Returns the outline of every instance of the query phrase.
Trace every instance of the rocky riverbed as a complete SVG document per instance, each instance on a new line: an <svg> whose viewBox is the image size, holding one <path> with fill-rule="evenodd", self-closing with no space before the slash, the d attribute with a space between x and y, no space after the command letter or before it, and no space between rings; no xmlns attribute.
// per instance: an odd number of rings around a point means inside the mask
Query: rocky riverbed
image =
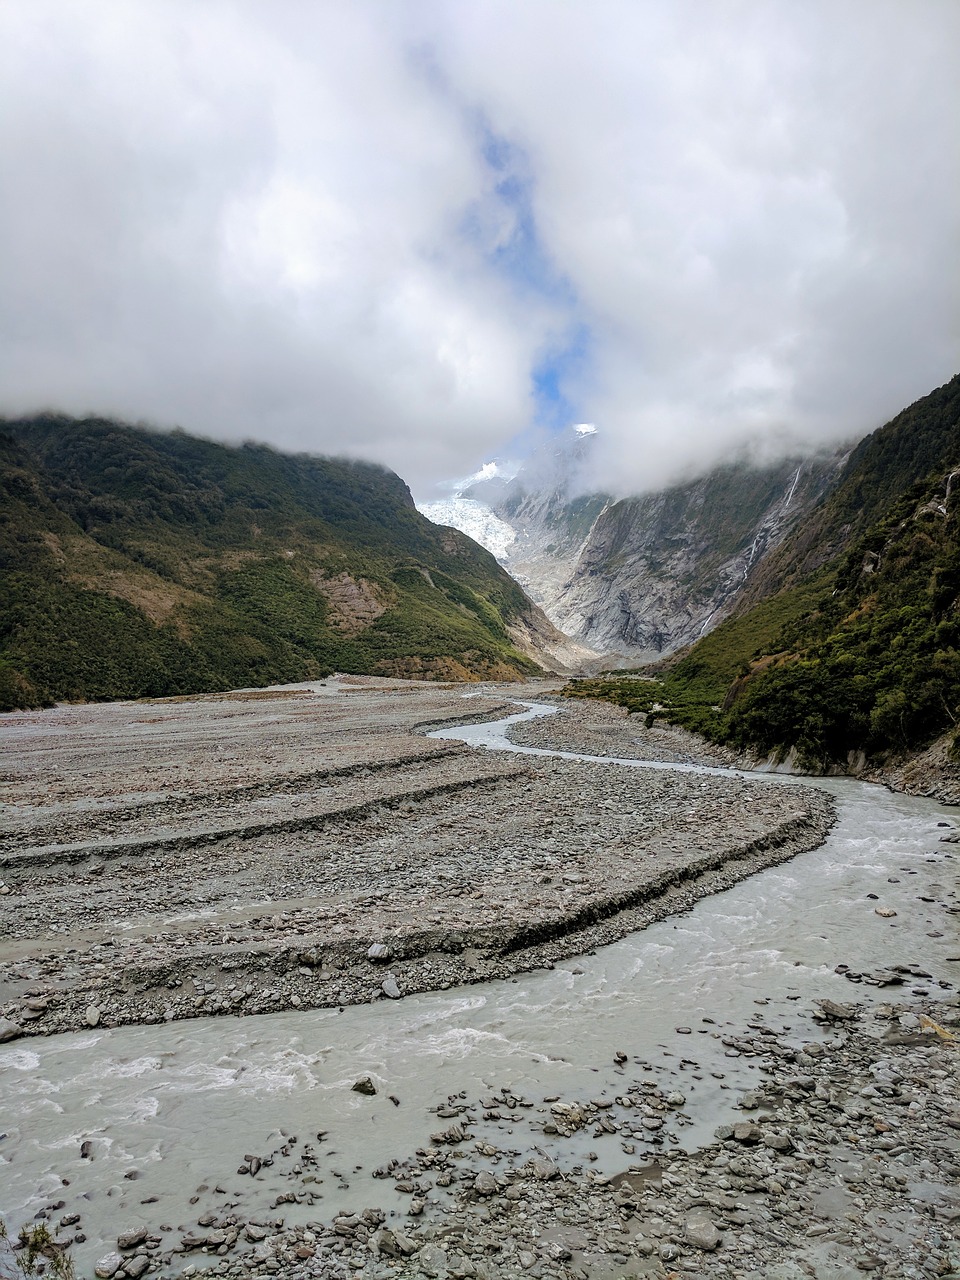
<svg viewBox="0 0 960 1280"><path fill-rule="evenodd" d="M914 1280L960 1278L960 1114L957 1089L960 1010L951 982L955 831L929 806L887 832L893 855L867 850L851 907L864 921L872 967L857 964L856 937L811 917L804 947L765 952L769 988L751 983L735 1020L695 993L679 1000L655 961L607 963L632 937L590 959L566 960L790 856L784 824L830 823L832 799L805 786L483 752L421 736L426 726L504 714L500 689L464 703L461 690L356 680L296 692L24 715L7 783L3 959L11 1037L0 1049L0 1067L24 1078L30 1120L9 1112L0 1131L0 1175L27 1205L19 1164L42 1117L42 1176L29 1203L53 1253L70 1249L81 1277L279 1276L299 1280L518 1280L681 1280L850 1280L865 1273ZM554 970L468 990L519 992L477 1023L477 1043L529 1012L549 1027L551 999L575 1003L583 1026L601 995L612 1009L597 1058L546 1056L534 1036L477 1084L450 1090L444 1070L413 1088L394 1053L380 1063L375 1040L411 1002L391 1003L409 992L536 968ZM311 1065L295 1124L237 1123L234 1153L214 1133L140 1143L103 1114L110 1081L146 1080L129 1105L177 1111L173 1071L201 1083L200 1062L234 1082L222 1101L240 1114L254 1097L240 1083L263 1067L236 1059L231 1028L268 1024L278 1060L301 1036L319 1064L352 1015L370 1018L371 1037L344 1081ZM575 711L513 726L509 734L529 746L691 765L724 763L686 736L641 730L614 710L581 704ZM650 982L687 1015L648 1032L628 992L632 981ZM437 1064L431 1007L423 1006L396 1043L418 1028L425 1063ZM715 898L745 921L750 886L787 874L798 861ZM179 1019L197 1016L198 1053L177 1069ZM710 928L702 900L686 933L649 932L681 949ZM70 1084L56 1073L56 1060L92 1077L69 1111ZM290 1009L291 1013L246 1021L208 1016ZM373 1006L297 1014L339 999ZM62 1026L89 1028L85 1034L35 1039ZM800 860L826 871L828 847ZM369 1131L360 1160L347 1135ZM0 1245L0 1277L16 1263ZM45 773L56 777L56 801L43 788Z"/></svg>
<svg viewBox="0 0 960 1280"><path fill-rule="evenodd" d="M861 1005L826 1000L789 1018L768 1018L761 1007L745 1027L718 1029L708 1015L695 1028L678 1027L672 1068L644 1061L623 1044L592 1094L531 1096L494 1083L482 1097L459 1094L437 1100L430 1142L372 1169L347 1169L322 1132L282 1132L256 1151L237 1152L237 1170L223 1171L220 1182L196 1187L196 1220L156 1225L126 1224L95 1264L96 1277L191 1276L202 1270L219 1277L281 1276L293 1280L447 1277L457 1280L638 1280L642 1278L723 1277L735 1280L847 1280L865 1274L919 1280L960 1275L960 1124L956 1001L941 1005L928 999ZM682 1146L689 1093L705 1075L699 1036L721 1041L728 1061L746 1060L755 1072L755 1086L738 1097L739 1112L717 1128L713 1141L691 1152ZM84 1238L81 1214L59 1217L55 1200L42 1212L56 1250ZM274 1195L270 1212L245 1214L241 1183L266 1182ZM596 1172L598 1151L621 1151L621 1172ZM591 1147L579 1160L564 1154L564 1140L580 1133ZM366 1076L353 1085L375 1107L378 1087ZM300 1225L287 1225L290 1211L305 1206L318 1216ZM353 1183L352 1206L336 1211L335 1204ZM357 1184L366 1184L366 1207L356 1207Z"/></svg>
<svg viewBox="0 0 960 1280"><path fill-rule="evenodd" d="M611 941L760 869L820 844L835 815L831 799L813 788L774 792L759 782L490 753L422 736L425 726L504 713L500 689L465 702L460 688L350 678L316 687L241 695L67 708L5 717L1 729L8 751L0 857L0 1040L98 1026L351 1004L508 975Z"/></svg>

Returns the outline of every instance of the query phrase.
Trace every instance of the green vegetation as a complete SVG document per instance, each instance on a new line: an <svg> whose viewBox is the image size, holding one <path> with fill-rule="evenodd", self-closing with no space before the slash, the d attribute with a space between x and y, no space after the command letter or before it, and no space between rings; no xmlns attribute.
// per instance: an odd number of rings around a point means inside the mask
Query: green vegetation
<svg viewBox="0 0 960 1280"><path fill-rule="evenodd" d="M419 515L402 480L380 467L336 459L284 455L264 446L229 447L178 433L159 434L108 421L45 416L4 424L0 439L0 710L74 700L182 694L315 678L336 670L389 673L403 669L436 676L496 673L504 679L538 670L512 643L506 627L530 607L522 591L487 552L459 533L432 525ZM350 589L376 606L352 613Z"/></svg>
<svg viewBox="0 0 960 1280"><path fill-rule="evenodd" d="M665 674L652 680L611 677L569 685L571 695L603 697L646 715L660 715L714 739L760 755L796 751L799 764L814 772L845 763L852 752L874 759L914 752L958 725L960 706L960 377L902 413L853 452L838 487L811 520L776 556L788 586L705 636ZM817 561L808 548L818 536L822 545L842 550L812 570L798 571L796 566ZM917 473L933 459L934 472Z"/></svg>
<svg viewBox="0 0 960 1280"><path fill-rule="evenodd" d="M16 1244L13 1248L16 1265L25 1278L37 1277L45 1275L61 1280L75 1280L76 1274L74 1265L68 1254L56 1241L46 1224L40 1223L21 1227ZM8 1240L8 1230L0 1219L0 1240Z"/></svg>
<svg viewBox="0 0 960 1280"><path fill-rule="evenodd" d="M616 703L635 713L644 713L651 723L659 716L717 741L728 740L726 704L732 685L749 670L749 661L767 652L784 627L811 609L829 587L832 578L821 572L800 590L783 593L766 601L746 615L728 619L702 639L664 673L653 676L640 672L573 681L564 689L568 696L597 697Z"/></svg>

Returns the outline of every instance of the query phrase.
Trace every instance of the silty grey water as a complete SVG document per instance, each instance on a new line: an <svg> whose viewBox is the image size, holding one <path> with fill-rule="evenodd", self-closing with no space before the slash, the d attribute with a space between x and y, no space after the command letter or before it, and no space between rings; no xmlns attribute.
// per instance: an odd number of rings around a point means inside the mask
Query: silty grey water
<svg viewBox="0 0 960 1280"><path fill-rule="evenodd" d="M316 1206L282 1206L288 1222L326 1216L343 1207L403 1208L391 1184L370 1179L370 1170L392 1157L410 1153L441 1125L429 1109L461 1090L473 1098L508 1085L531 1099L612 1096L623 1087L612 1060L619 1048L646 1061L658 1080L674 1079L687 1095L690 1124L672 1137L690 1148L729 1116L739 1091L757 1084L754 1066L722 1045L723 1026L761 1019L809 1039L811 1023L796 1016L817 998L885 999L890 993L848 983L833 970L841 962L864 972L898 963L922 966L933 976L921 986L952 978L947 956L956 952L956 931L942 905L955 888L954 846L937 842L949 813L937 804L850 781L822 781L838 799L839 821L824 845L587 957L513 979L344 1009L211 1019L38 1038L0 1047L0 1212L17 1227L45 1203L63 1204L52 1218L80 1211L88 1242L74 1251L84 1268L127 1226L194 1223L205 1202L234 1195L246 1215L268 1211L280 1187L276 1180L241 1178L235 1171L244 1154L274 1149L285 1133L311 1139L324 1130ZM584 1133L551 1147L557 1160L583 1160L594 1147L598 1167L616 1171L629 1163L617 1140L600 1142ZM504 736L510 723L555 709L528 703L528 710L493 724L439 731L489 749L514 749ZM349 1087L366 1072L380 1089L376 1097L362 1097ZM880 903L897 911L892 919L875 914ZM653 767L649 761L617 761L635 767ZM518 1124L516 1143L532 1141Z"/></svg>

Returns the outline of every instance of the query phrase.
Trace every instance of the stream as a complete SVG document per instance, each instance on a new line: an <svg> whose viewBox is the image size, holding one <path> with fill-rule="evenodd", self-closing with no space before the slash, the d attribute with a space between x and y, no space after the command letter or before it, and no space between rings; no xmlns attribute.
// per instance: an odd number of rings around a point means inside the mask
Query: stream
<svg viewBox="0 0 960 1280"><path fill-rule="evenodd" d="M677 1079L687 1096L686 1119L667 1140L691 1149L731 1116L738 1093L757 1085L756 1065L723 1045L724 1028L758 1021L809 1041L813 1024L796 1016L818 999L902 1001L955 979L956 919L941 905L956 891L956 846L938 842L953 813L932 801L893 794L875 785L832 779L815 782L838 798L838 821L824 845L700 902L689 913L663 921L589 955L511 979L352 1007L237 1018L225 1017L34 1038L0 1046L0 1213L12 1227L27 1221L46 1203L61 1205L50 1219L79 1212L87 1241L73 1249L82 1273L127 1226L193 1223L204 1203L239 1203L245 1215L270 1212L282 1173L265 1178L238 1177L236 1167L248 1153L270 1153L290 1135L311 1139L322 1130L321 1158L312 1176L317 1206L283 1205L287 1221L303 1221L369 1205L401 1211L394 1185L369 1178L373 1167L410 1152L443 1124L429 1110L461 1091L474 1098L506 1087L529 1098L594 1097L620 1089L614 1053L625 1051L660 1082ZM505 735L510 724L555 709L530 703L525 711L498 722L440 730L437 734L491 750L514 750L605 763L596 757L512 747ZM554 1159L594 1160L595 1167L612 1173L629 1163L617 1141L599 1142L584 1132L552 1142ZM892 989L849 983L835 967L868 973L898 963L927 973ZM618 764L718 773L733 771L617 759ZM371 1075L379 1093L367 1098L350 1089L360 1074ZM812 780L770 777L772 787ZM517 1145L532 1145L518 1121Z"/></svg>

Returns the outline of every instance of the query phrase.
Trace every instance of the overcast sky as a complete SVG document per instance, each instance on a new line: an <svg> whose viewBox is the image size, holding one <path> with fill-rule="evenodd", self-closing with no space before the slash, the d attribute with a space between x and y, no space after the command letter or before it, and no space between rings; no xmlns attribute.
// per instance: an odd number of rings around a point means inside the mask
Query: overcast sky
<svg viewBox="0 0 960 1280"><path fill-rule="evenodd" d="M951 0L460 0L6 0L0 8L0 410L98 411L213 436L381 460L426 496L433 481L468 472L530 428L596 422L603 484L623 490L659 484L747 445L770 452L865 432L960 369L960 163L958 159L960 3Z"/></svg>

